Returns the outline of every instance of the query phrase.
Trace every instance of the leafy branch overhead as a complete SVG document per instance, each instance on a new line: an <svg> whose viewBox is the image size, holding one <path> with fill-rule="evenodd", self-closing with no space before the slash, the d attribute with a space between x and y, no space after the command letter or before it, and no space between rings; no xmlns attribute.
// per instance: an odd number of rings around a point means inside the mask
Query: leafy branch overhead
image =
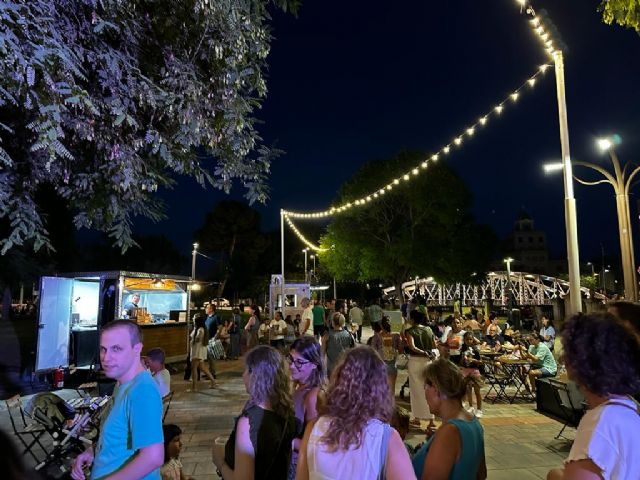
<svg viewBox="0 0 640 480"><path fill-rule="evenodd" d="M123 250L132 244L132 218L138 214L156 221L163 218L163 206L156 196L158 188L172 186L176 175L187 175L228 193L235 180L244 184L248 201L265 201L268 194L266 183L272 159L279 153L261 144L254 115L267 91L263 72L270 47L268 4L296 14L298 0L183 0L19 0L0 2L0 219L10 222L10 235L0 240L1 252L33 240L35 248L50 246L46 224L33 197L41 184L49 184L73 207L75 226L105 230Z"/></svg>
<svg viewBox="0 0 640 480"><path fill-rule="evenodd" d="M634 29L640 35L640 0L602 0L598 10L602 12L603 21L608 24L616 23L621 26Z"/></svg>

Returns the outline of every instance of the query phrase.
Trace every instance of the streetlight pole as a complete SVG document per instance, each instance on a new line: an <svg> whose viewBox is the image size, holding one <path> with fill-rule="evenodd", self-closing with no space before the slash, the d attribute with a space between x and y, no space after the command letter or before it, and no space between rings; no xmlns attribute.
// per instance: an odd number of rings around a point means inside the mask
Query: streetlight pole
<svg viewBox="0 0 640 480"><path fill-rule="evenodd" d="M613 188L615 193L619 232L619 237L622 261L624 284L624 293L627 300L634 302L638 300L638 290L636 281L634 252L629 204L629 189L634 178L640 170L639 166L627 173L628 164L622 167L614 148L614 142L607 138L598 139L597 143L600 149L608 152L614 169L613 174L599 165L587 162L573 162L577 165L585 167L595 171L602 175L603 179L592 182L585 181L577 177L577 181L585 185L595 185L608 182Z"/></svg>
<svg viewBox="0 0 640 480"><path fill-rule="evenodd" d="M513 295L511 277L511 271L510 266L514 259L510 257L507 258L502 261L507 264L507 283L508 287L507 292L508 319L509 324L513 329L512 314L512 301Z"/></svg>
<svg viewBox="0 0 640 480"><path fill-rule="evenodd" d="M308 269L307 264L308 266L307 256L308 252L308 248L306 248L301 251L304 253L304 274L305 283L308 282Z"/></svg>
<svg viewBox="0 0 640 480"><path fill-rule="evenodd" d="M312 278L315 279L316 277L316 256L313 254L311 254L310 257L312 259L313 263Z"/></svg>
<svg viewBox="0 0 640 480"><path fill-rule="evenodd" d="M590 266L591 266L592 273L592 277L596 278L595 277L595 273L594 264L591 262L587 262L587 265Z"/></svg>
<svg viewBox="0 0 640 480"><path fill-rule="evenodd" d="M195 276L196 262L197 252L199 245L197 242L193 243L191 272L191 276L190 281L188 285L187 292L187 311L186 315L187 327L187 352L189 351L190 333L189 328L190 322L191 324L190 313L192 290L194 284ZM191 373L195 375L195 372Z"/></svg>
<svg viewBox="0 0 640 480"><path fill-rule="evenodd" d="M284 222L285 212L282 208L280 211L281 244L281 304L283 319L285 316L285 271L284 250L285 252L284 243ZM274 315L274 312L269 312L270 315ZM277 301L276 306L277 308Z"/></svg>
<svg viewBox="0 0 640 480"><path fill-rule="evenodd" d="M582 303L580 285L579 260L579 253L577 233L577 220L576 205L573 188L572 164L571 163L565 89L563 54L561 50L554 50L553 55L555 70L558 108L562 157L564 180L565 206L565 222L567 249L568 268L570 287L570 313L575 314L582 311Z"/></svg>

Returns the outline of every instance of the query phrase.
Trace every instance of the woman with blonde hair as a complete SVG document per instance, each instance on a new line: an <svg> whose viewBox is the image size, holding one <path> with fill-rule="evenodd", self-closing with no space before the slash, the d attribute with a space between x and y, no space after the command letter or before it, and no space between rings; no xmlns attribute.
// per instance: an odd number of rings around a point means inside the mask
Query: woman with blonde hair
<svg viewBox="0 0 640 480"><path fill-rule="evenodd" d="M257 346L247 353L243 378L249 399L240 415L236 420L234 428L225 446L214 444L211 457L218 470L218 474L224 479L271 480L286 480L288 472L292 440L299 429L299 423L294 415L288 367L284 358L277 350L269 346Z"/></svg>
<svg viewBox="0 0 640 480"><path fill-rule="evenodd" d="M326 397L326 404L321 408L319 417L307 425L300 449L296 479L301 480L318 480L322 479L345 480L355 479L372 480L379 478L391 480L406 480L415 479L408 453L398 433L389 426L394 407L387 378L386 366L378 354L369 347L363 346L348 350L332 374Z"/></svg>
<svg viewBox="0 0 640 480"><path fill-rule="evenodd" d="M425 395L431 411L442 419L442 424L435 433L413 457L414 472L424 480L446 479L451 480L463 480L472 479L483 480L487 478L483 429L478 419L463 408L462 402L470 382L470 377L463 377L459 367L447 359L441 358L428 365L425 370Z"/></svg>
<svg viewBox="0 0 640 480"><path fill-rule="evenodd" d="M209 369L207 358L207 348L209 337L207 329L205 325L205 317L201 314L194 315L194 327L191 333L190 351L192 378L192 388L188 391L197 392L197 385L198 369L204 373L209 378L211 389L217 386L214 378Z"/></svg>

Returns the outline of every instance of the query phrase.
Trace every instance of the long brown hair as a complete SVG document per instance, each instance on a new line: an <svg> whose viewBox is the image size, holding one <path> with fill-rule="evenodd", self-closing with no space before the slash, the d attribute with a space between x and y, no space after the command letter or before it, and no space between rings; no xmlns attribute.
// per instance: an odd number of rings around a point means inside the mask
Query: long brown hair
<svg viewBox="0 0 640 480"><path fill-rule="evenodd" d="M205 346L208 344L209 338L208 330L205 324L205 317L199 313L194 316L194 323L195 323L193 336L191 342L195 346L198 329L202 328L203 330L202 345Z"/></svg>
<svg viewBox="0 0 640 480"><path fill-rule="evenodd" d="M291 386L288 365L284 358L275 348L266 345L262 345L254 348L248 352L245 361L245 365L249 375L248 392L250 397L245 408L258 405L262 403L268 403L273 411L284 418L294 415L294 410L291 392Z"/></svg>
<svg viewBox="0 0 640 480"><path fill-rule="evenodd" d="M358 449L362 444L364 429L369 420L376 419L388 423L393 413L393 402L387 377L386 366L376 351L366 346L361 346L349 350L345 353L342 360L335 369L332 374L326 396L327 400L320 413L330 417L330 424L328 429L321 440L330 451L347 450L353 446Z"/></svg>

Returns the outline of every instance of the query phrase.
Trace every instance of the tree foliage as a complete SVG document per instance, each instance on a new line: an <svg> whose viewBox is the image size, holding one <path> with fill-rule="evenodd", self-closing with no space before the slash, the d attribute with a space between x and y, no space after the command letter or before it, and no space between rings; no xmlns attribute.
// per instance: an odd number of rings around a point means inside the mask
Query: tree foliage
<svg viewBox="0 0 640 480"><path fill-rule="evenodd" d="M193 176L202 184L229 191L234 180L243 182L249 202L267 199L266 177L275 151L263 146L256 130L254 113L267 91L263 73L270 46L268 4L296 11L298 0L15 0L0 2L0 212L0 217L9 219L12 231L0 241L1 253L30 239L36 250L49 243L46 223L33 196L39 185L45 183L70 202L76 227L91 227L106 231L123 250L132 244L132 216L141 215L157 220L163 217L163 206L157 197L157 188L170 187L176 174Z"/></svg>
<svg viewBox="0 0 640 480"><path fill-rule="evenodd" d="M211 212L207 214L204 224L196 233L195 237L203 252L220 254L221 261L219 265L218 277L220 281L217 296L221 296L228 281L233 281L231 286L237 292L240 288L242 283L247 281L256 271L256 267L260 256L267 248L268 240L261 232L261 221L259 212L244 203L235 201L223 201L216 204Z"/></svg>
<svg viewBox="0 0 640 480"><path fill-rule="evenodd" d="M616 23L621 26L628 28L632 28L640 34L640 0L602 0L598 10L602 12L603 21L608 24Z"/></svg>
<svg viewBox="0 0 640 480"><path fill-rule="evenodd" d="M405 185L400 184L378 199L359 208L354 208L339 216L328 226L327 233L321 240L321 245L328 250L320 254L322 263L337 279L367 281L378 279L390 282L396 286L414 276L432 276L440 282L470 281L476 273L479 278L487 267L496 248L496 237L490 227L476 224L470 214L471 194L462 180L444 164L437 162ZM341 190L340 203L352 201L377 189L391 178L398 178L424 158L424 154L404 152L391 159L367 163Z"/></svg>

